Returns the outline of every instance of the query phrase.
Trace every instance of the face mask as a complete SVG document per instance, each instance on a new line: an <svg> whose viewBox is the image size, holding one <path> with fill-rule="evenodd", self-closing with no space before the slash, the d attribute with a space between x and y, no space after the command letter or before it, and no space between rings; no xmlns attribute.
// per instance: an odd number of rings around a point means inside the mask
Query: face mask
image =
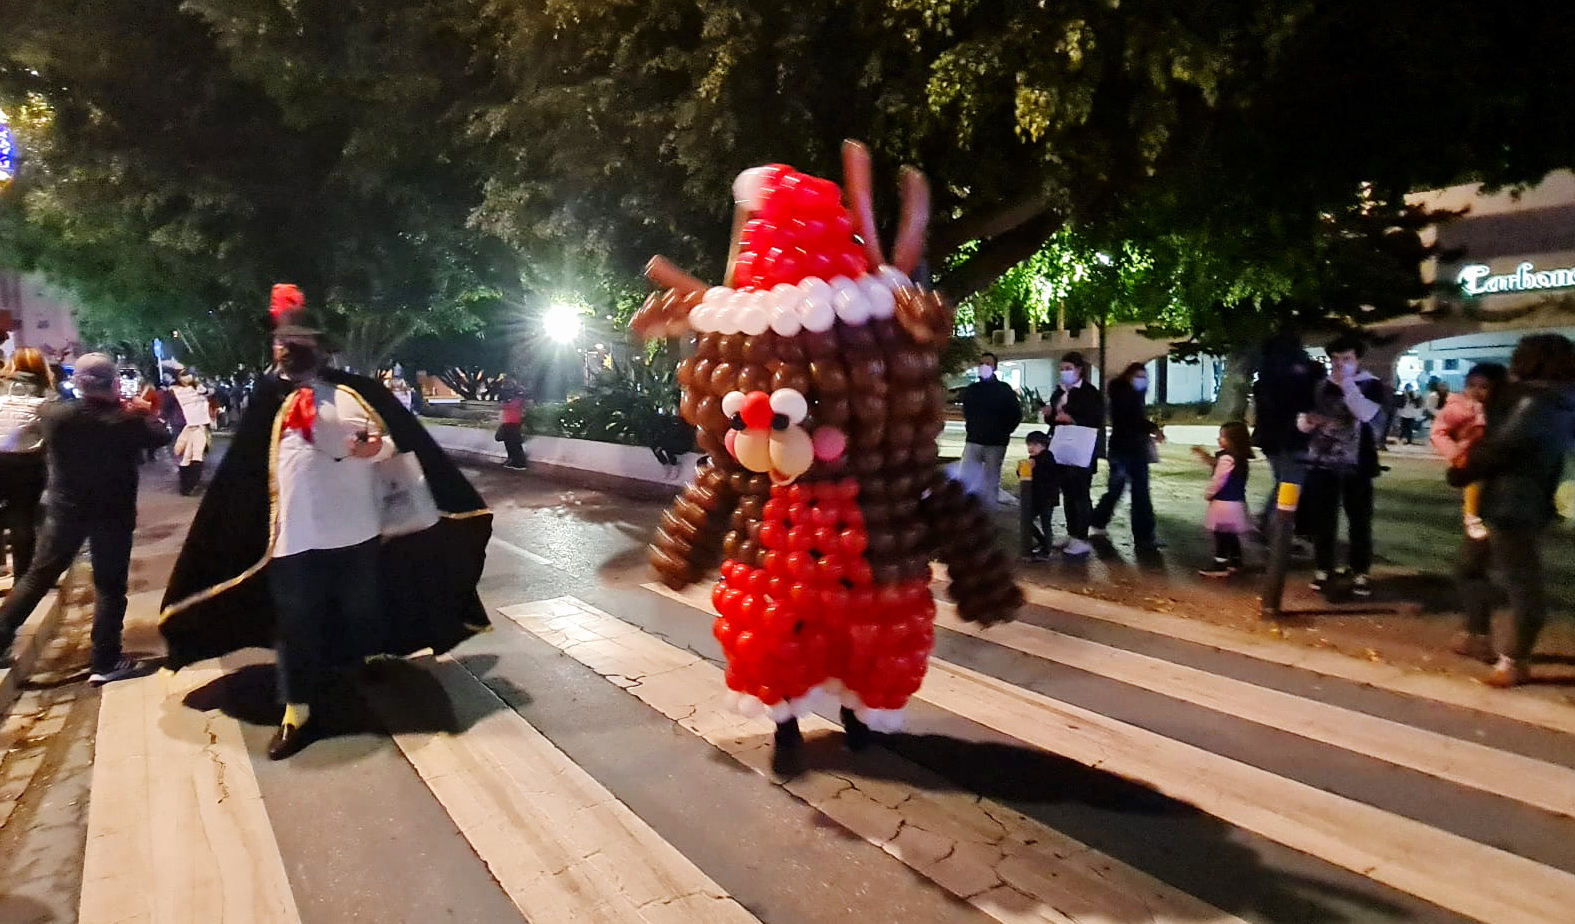
<svg viewBox="0 0 1575 924"><path fill-rule="evenodd" d="M993 378L995 373L994 367L987 364L981 364L978 368L978 375L981 380L988 380Z"/></svg>
<svg viewBox="0 0 1575 924"><path fill-rule="evenodd" d="M1353 361L1343 363L1343 371L1345 376L1350 377L1355 375L1359 365Z"/></svg>
<svg viewBox="0 0 1575 924"><path fill-rule="evenodd" d="M1132 386L1134 390L1140 393L1145 392L1148 386L1148 380L1143 377L1137 377L1132 380Z"/></svg>
<svg viewBox="0 0 1575 924"><path fill-rule="evenodd" d="M1063 385L1069 387L1076 385L1080 379L1080 372L1073 370L1064 370L1060 372L1060 379Z"/></svg>

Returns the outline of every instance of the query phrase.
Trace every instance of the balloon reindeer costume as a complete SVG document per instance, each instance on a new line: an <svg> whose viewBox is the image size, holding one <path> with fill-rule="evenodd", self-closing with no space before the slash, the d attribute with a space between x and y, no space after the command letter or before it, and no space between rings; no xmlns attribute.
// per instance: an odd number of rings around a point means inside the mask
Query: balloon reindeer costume
<svg viewBox="0 0 1575 924"><path fill-rule="evenodd" d="M662 519L650 558L666 585L678 589L699 581L721 552L721 579L714 588L715 632L727 656L727 683L745 714L767 714L777 723L778 756L801 741L796 720L812 709L818 692L839 695L850 748L863 747L871 731L895 731L906 702L920 686L934 640L930 561L938 557L951 571L950 593L963 619L986 624L1010 619L1024 601L1005 555L992 547L990 520L978 504L939 470L937 442L947 398L939 376L939 356L952 335L953 312L937 294L919 289L909 278L922 257L929 195L922 173L903 171L904 210L889 265L875 231L869 153L852 141L843 148L850 214L835 183L777 165L746 170L734 183L739 217L727 286L709 287L657 256L646 272L658 288L632 321L643 337L695 336L695 352L679 366L683 418L697 427L699 446L711 459Z"/></svg>

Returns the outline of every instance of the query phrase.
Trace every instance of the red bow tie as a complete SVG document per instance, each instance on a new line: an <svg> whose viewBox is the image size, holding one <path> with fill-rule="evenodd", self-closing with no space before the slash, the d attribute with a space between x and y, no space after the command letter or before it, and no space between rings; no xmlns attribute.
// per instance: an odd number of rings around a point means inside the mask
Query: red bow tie
<svg viewBox="0 0 1575 924"><path fill-rule="evenodd" d="M290 405L286 415L283 427L284 432L297 429L308 443L312 443L314 438L313 430L317 416L315 398L312 388L303 387L295 390L290 399Z"/></svg>

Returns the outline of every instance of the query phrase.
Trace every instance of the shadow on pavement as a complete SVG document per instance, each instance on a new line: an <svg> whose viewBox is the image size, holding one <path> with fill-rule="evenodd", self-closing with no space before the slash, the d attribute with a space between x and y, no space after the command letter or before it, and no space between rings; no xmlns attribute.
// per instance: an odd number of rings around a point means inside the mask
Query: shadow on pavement
<svg viewBox="0 0 1575 924"><path fill-rule="evenodd" d="M349 736L412 733L463 733L474 721L462 723L439 680L417 664L405 661L378 662L375 674L362 680L358 671L339 671L328 682L320 701L314 705L310 726L315 741ZM274 726L282 719L282 706L278 703L276 667L272 662L242 666L185 695L182 705L200 711L216 710L247 725ZM397 689L400 708L383 719L378 718L357 688L370 685Z"/></svg>
<svg viewBox="0 0 1575 924"><path fill-rule="evenodd" d="M807 736L802 756L802 768L889 781L922 790L972 793L1007 805L1076 840L1154 876L1226 912L1257 919L1304 924L1335 924L1381 917L1410 917L1408 910L1368 891L1269 865L1235 828L1187 803L1171 798L1141 783L1027 746L965 740L939 735L898 734L877 736L877 746L861 753L849 754L839 733ZM1017 892L1001 899L1025 916L1033 916L1038 906ZM1057 907L1063 914L1077 910Z"/></svg>

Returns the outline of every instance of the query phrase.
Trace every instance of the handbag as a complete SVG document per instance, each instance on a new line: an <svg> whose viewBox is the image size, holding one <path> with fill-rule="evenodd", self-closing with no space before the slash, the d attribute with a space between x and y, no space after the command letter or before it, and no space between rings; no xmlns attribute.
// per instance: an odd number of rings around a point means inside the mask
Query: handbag
<svg viewBox="0 0 1575 924"><path fill-rule="evenodd" d="M1146 439L1146 451L1148 463L1155 464L1160 463L1160 456L1159 441L1155 438L1151 436Z"/></svg>
<svg viewBox="0 0 1575 924"><path fill-rule="evenodd" d="M505 439L505 429L504 425L499 425L495 432L494 437L494 442L503 442Z"/></svg>
<svg viewBox="0 0 1575 924"><path fill-rule="evenodd" d="M414 452L403 452L375 464L380 490L380 535L388 538L416 533L436 525L441 516L417 457Z"/></svg>
<svg viewBox="0 0 1575 924"><path fill-rule="evenodd" d="M1087 468L1092 464L1099 433L1098 428L1081 426L1070 424L1058 424L1053 431L1049 449L1058 464L1076 467Z"/></svg>

